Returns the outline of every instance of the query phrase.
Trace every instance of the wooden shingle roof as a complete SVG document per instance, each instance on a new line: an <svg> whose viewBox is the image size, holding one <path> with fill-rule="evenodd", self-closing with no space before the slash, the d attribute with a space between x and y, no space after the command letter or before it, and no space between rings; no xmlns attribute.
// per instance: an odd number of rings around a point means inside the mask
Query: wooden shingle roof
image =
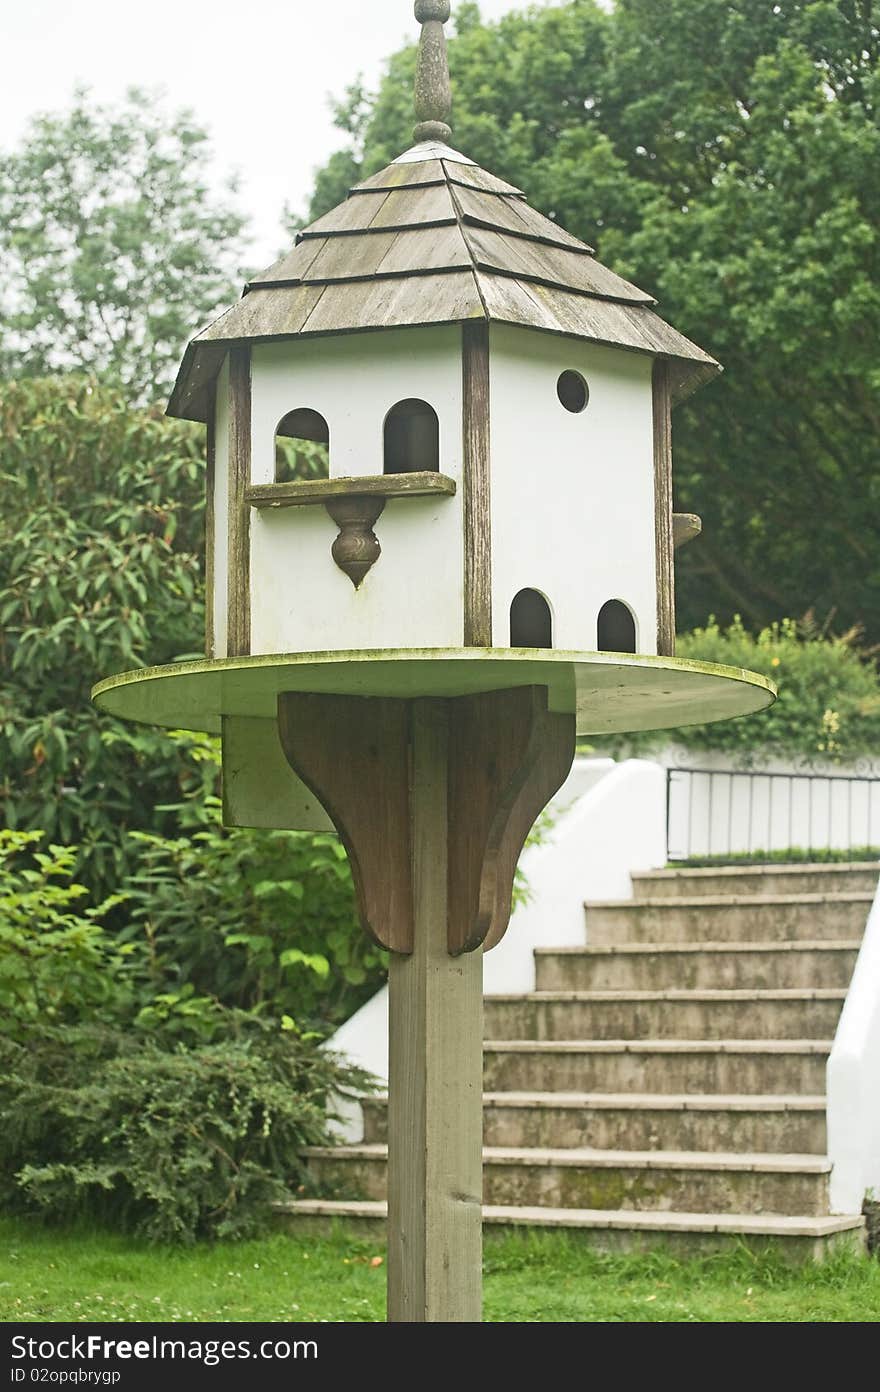
<svg viewBox="0 0 880 1392"><path fill-rule="evenodd" d="M599 263L590 247L529 206L523 193L443 144L426 141L353 188L346 201L302 230L293 249L247 284L241 300L200 332L188 346L168 408L170 415L205 420L208 388L232 343L460 322L480 318L571 336L666 358L671 362L675 398L680 399L719 371L718 363L653 312L654 298Z"/></svg>

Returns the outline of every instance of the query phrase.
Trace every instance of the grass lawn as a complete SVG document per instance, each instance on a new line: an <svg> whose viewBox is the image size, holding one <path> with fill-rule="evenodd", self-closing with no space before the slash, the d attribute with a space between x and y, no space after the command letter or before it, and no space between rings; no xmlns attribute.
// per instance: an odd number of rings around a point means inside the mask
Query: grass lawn
<svg viewBox="0 0 880 1392"><path fill-rule="evenodd" d="M385 1270L383 1246L341 1230L327 1239L296 1238L280 1233L256 1240L176 1249L155 1247L113 1234L90 1231L56 1231L25 1220L0 1219L0 1318L4 1321L372 1321L384 1319ZM880 1261L848 1257L792 1270L771 1256L756 1257L743 1250L720 1257L681 1262L664 1255L609 1256L593 1253L569 1235L490 1236L485 1251L485 1319L495 1321L880 1321Z"/></svg>

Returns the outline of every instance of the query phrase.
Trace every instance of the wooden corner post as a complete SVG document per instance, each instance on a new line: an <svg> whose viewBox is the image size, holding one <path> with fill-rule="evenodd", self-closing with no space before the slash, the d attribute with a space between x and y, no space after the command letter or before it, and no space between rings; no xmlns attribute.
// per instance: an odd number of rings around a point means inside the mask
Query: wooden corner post
<svg viewBox="0 0 880 1392"><path fill-rule="evenodd" d="M544 687L525 687L474 696L408 699L282 694L278 703L279 733L288 763L326 808L349 854L362 924L373 938L392 951L389 975L388 1316L389 1321L479 1321L481 1314L482 1004L482 947L499 941L508 923L516 862L532 823L568 773L574 753L575 717L550 713Z"/></svg>
<svg viewBox="0 0 880 1392"><path fill-rule="evenodd" d="M671 417L671 396L669 363L658 358L654 363L652 377L653 411L654 494L657 605L657 654L663 656L675 656L675 616L673 542L673 510Z"/></svg>

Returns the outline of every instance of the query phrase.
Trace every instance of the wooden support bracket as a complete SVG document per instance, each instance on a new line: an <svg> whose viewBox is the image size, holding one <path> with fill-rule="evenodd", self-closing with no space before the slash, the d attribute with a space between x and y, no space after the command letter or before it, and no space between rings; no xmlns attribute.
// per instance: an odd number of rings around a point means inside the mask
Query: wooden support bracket
<svg viewBox="0 0 880 1392"><path fill-rule="evenodd" d="M516 864L531 826L570 769L575 747L575 717L548 712L546 687L524 687L472 696L448 698L434 703L448 722L447 786L448 950L454 955L499 943L508 925ZM350 857L362 926L377 943L397 953L412 953L414 942L412 799L413 700L282 693L278 701L279 734L288 763L326 809Z"/></svg>

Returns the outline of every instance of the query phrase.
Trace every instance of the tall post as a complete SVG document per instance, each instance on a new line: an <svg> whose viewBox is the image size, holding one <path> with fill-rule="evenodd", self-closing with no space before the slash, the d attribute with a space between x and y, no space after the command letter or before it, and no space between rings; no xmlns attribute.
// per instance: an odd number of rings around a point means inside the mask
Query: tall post
<svg viewBox="0 0 880 1392"><path fill-rule="evenodd" d="M482 947L499 941L508 923L516 864L530 826L569 772L575 745L574 717L549 711L547 688L530 686L451 698L376 698L282 692L278 699L278 731L287 761L328 812L349 855L360 917L371 937L390 951L388 1154L388 1320L400 1322L472 1322L481 1318L482 1020Z"/></svg>
<svg viewBox="0 0 880 1392"><path fill-rule="evenodd" d="M411 955L392 954L390 967L388 1179L389 1191L388 1317L389 1321L480 1321L481 1313L482 988L482 951L450 956L447 935L447 805L449 714L446 701L423 699L411 703L411 842L413 867L414 945Z"/></svg>

